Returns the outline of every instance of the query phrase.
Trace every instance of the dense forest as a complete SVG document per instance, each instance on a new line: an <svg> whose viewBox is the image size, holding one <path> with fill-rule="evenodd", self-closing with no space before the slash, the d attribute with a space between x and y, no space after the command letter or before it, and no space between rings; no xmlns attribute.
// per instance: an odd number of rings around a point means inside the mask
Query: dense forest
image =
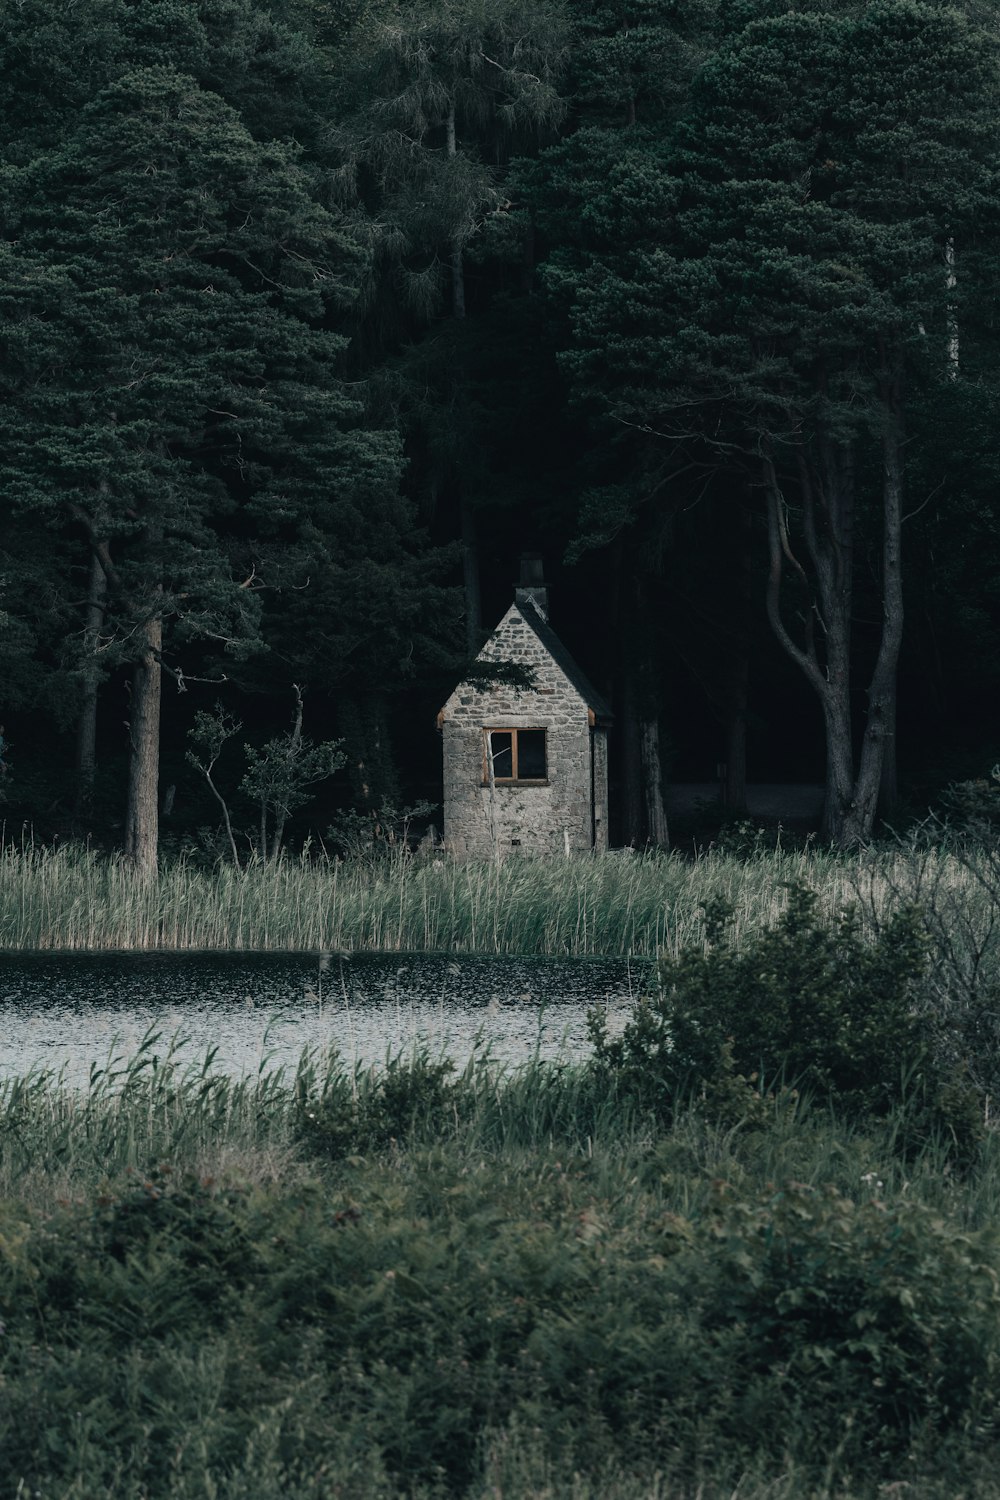
<svg viewBox="0 0 1000 1500"><path fill-rule="evenodd" d="M922 808L948 784L987 774L995 759L1000 653L998 234L1000 215L1000 28L993 3L881 0L159 0L4 0L0 89L5 143L0 168L0 808L8 837L90 837L153 869L159 849L271 857L311 836L335 846L441 800L436 712L508 604L524 551L543 556L556 629L613 706L612 838L644 844L666 780L723 780L723 803L738 814L749 780L826 781L825 838L850 846L905 807Z"/></svg>

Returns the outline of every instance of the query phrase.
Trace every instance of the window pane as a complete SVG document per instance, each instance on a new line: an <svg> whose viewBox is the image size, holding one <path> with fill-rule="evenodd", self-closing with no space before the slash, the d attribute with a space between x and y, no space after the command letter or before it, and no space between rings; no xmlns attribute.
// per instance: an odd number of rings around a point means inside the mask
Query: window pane
<svg viewBox="0 0 1000 1500"><path fill-rule="evenodd" d="M518 780L536 779L541 780L547 778L545 730L519 730L518 735Z"/></svg>
<svg viewBox="0 0 1000 1500"><path fill-rule="evenodd" d="M493 773L494 779L511 779L513 774L512 743L512 734L508 732L491 731L488 736L493 760ZM487 767L487 778L489 772Z"/></svg>

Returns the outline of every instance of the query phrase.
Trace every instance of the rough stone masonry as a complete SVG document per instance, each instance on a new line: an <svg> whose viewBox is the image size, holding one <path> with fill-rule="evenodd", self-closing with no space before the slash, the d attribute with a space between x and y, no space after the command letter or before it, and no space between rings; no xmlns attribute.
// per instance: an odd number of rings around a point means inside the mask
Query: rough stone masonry
<svg viewBox="0 0 1000 1500"><path fill-rule="evenodd" d="M545 589L518 588L515 600L477 658L484 662L514 662L533 669L533 687L518 689L502 683L481 687L465 682L458 685L439 715L443 744L445 846L458 857L501 858L513 853L559 855L607 847L607 727L611 711L592 688L547 623ZM516 730L545 731L544 778L524 779L490 774L489 746L508 742L505 735ZM505 733L504 740L490 740L489 731Z"/></svg>

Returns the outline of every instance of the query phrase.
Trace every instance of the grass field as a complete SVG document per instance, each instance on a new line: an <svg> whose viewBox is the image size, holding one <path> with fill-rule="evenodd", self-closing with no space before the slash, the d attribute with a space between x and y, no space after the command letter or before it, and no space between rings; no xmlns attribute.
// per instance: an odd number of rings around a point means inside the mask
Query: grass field
<svg viewBox="0 0 1000 1500"><path fill-rule="evenodd" d="M852 1127L786 1098L765 1121L724 1129L692 1111L657 1131L582 1069L536 1067L504 1079L481 1067L457 1079L429 1058L353 1076L328 1060L305 1059L297 1077L240 1084L154 1062L149 1053L71 1097L40 1076L5 1087L0 1104L0 1496L133 1500L467 1497L471 1500L805 1500L805 1496L950 1500L996 1495L1000 1321L1000 1143L990 1136L966 1176L957 1174L941 1145L901 1158L891 1123Z"/></svg>

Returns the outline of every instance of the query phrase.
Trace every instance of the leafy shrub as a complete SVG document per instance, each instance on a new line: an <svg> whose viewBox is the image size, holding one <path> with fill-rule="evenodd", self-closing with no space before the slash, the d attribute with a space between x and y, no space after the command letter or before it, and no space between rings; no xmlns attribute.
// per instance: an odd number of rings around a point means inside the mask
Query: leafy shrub
<svg viewBox="0 0 1000 1500"><path fill-rule="evenodd" d="M433 1060L420 1052L411 1059L391 1058L382 1071L350 1074L333 1066L321 1080L308 1070L301 1068L296 1082L296 1110L294 1124L296 1138L319 1155L340 1158L353 1151L361 1152L407 1141L420 1126L440 1126L453 1117L463 1096L452 1079L456 1065L448 1059Z"/></svg>
<svg viewBox="0 0 1000 1500"><path fill-rule="evenodd" d="M793 1426L829 1452L835 1445L884 1454L905 1447L916 1430L972 1430L978 1422L990 1422L1000 1334L1000 1287L994 1270L996 1245L989 1232L968 1233L923 1205L902 1198L889 1205L875 1196L855 1201L829 1188L821 1192L797 1183L759 1203L747 1202L721 1184L714 1209L707 1216L677 1269L705 1344L704 1369L716 1381L721 1360L731 1372L731 1429L745 1441L757 1445L761 1416L777 1425L776 1439L783 1443Z"/></svg>
<svg viewBox="0 0 1000 1500"><path fill-rule="evenodd" d="M726 909L717 904L706 909L706 945L661 962L658 995L641 1002L620 1037L610 1038L599 1015L590 1018L596 1065L613 1076L618 1086L665 1120L693 1098L722 1118L743 1118L763 1108L769 1090L796 1087L816 1100L853 1112L883 1117L904 1105L914 1127L951 1129L966 1147L979 1119L971 1089L953 1075L937 1074L934 1023L921 994L927 955L923 924L915 910L900 910L871 941L863 938L855 911L848 908L832 926L818 919L816 893L799 885L790 887L787 910L773 927L748 939L738 951L728 938Z"/></svg>
<svg viewBox="0 0 1000 1500"><path fill-rule="evenodd" d="M973 832L994 833L1000 824L1000 764L993 766L989 776L949 784L941 798L949 819L961 827Z"/></svg>
<svg viewBox="0 0 1000 1500"><path fill-rule="evenodd" d="M424 834L438 805L422 799L411 806L398 807L390 802L377 809L348 809L339 813L328 826L326 837L342 857L359 865L376 869L392 869L408 856L418 837Z"/></svg>

